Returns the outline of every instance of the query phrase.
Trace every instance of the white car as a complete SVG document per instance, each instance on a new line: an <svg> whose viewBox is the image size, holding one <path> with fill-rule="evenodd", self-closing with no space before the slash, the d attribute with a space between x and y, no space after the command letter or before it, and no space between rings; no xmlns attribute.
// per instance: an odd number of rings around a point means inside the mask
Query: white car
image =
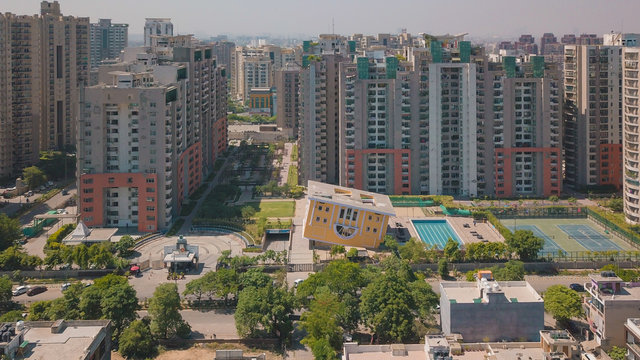
<svg viewBox="0 0 640 360"><path fill-rule="evenodd" d="M296 279L294 282L294 287L298 287L298 285L304 281L304 279Z"/></svg>
<svg viewBox="0 0 640 360"><path fill-rule="evenodd" d="M13 296L18 296L27 292L29 288L28 286L20 286L11 292Z"/></svg>
<svg viewBox="0 0 640 360"><path fill-rule="evenodd" d="M62 283L61 290L62 291L64 291L68 289L71 285L71 283L64 283L63 285Z"/></svg>

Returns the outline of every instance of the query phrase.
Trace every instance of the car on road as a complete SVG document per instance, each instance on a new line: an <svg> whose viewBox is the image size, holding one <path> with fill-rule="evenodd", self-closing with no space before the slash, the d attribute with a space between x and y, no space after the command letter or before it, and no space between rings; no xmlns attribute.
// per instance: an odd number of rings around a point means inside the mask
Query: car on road
<svg viewBox="0 0 640 360"><path fill-rule="evenodd" d="M303 279L296 279L294 282L294 287L296 287L297 288L299 284L303 282L305 280Z"/></svg>
<svg viewBox="0 0 640 360"><path fill-rule="evenodd" d="M62 190L62 195L65 196L69 194L68 190L64 189L66 190Z"/></svg>
<svg viewBox="0 0 640 360"><path fill-rule="evenodd" d="M35 287L31 287L27 292L27 295L30 296L34 296L36 295L44 292L47 291L47 287L45 286L33 286Z"/></svg>
<svg viewBox="0 0 640 360"><path fill-rule="evenodd" d="M11 292L13 296L18 296L25 293L29 290L29 287L27 286L20 286Z"/></svg>
<svg viewBox="0 0 640 360"><path fill-rule="evenodd" d="M66 291L71 285L71 283L64 283L63 285L62 283L61 290L62 291Z"/></svg>
<svg viewBox="0 0 640 360"><path fill-rule="evenodd" d="M569 288L575 291L580 292L584 292L585 290L583 285L577 283L573 283L569 285Z"/></svg>

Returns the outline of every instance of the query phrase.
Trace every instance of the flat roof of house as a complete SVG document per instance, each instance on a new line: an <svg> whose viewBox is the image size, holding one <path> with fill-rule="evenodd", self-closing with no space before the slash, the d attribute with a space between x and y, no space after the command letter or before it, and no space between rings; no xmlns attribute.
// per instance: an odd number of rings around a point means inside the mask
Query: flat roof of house
<svg viewBox="0 0 640 360"><path fill-rule="evenodd" d="M640 287L621 286L620 292L614 294L610 294L604 293L600 291L595 291L596 296L602 300L607 301L624 301L635 300L640 302ZM591 284L585 284L588 286Z"/></svg>
<svg viewBox="0 0 640 360"><path fill-rule="evenodd" d="M90 234L83 238L72 238L72 234L68 235L64 240L63 238L63 243L69 245L76 245L81 243L96 242L110 241L112 236L114 236L118 230L118 228L90 228Z"/></svg>
<svg viewBox="0 0 640 360"><path fill-rule="evenodd" d="M69 322L64 330L60 333L56 334L51 332L51 326L39 326L27 323L25 327L26 331L24 335L24 340L29 342L30 358L42 360L73 359L84 359L86 350L89 348L102 329L108 324L108 321L104 321L105 325L100 325L100 321L94 321L86 325L75 322Z"/></svg>
<svg viewBox="0 0 640 360"><path fill-rule="evenodd" d="M445 294L448 300L458 303L477 303L479 298L481 298L480 289L477 282L460 282L446 281L440 283L441 294ZM499 291L503 293L510 302L543 302L543 300L537 292L525 281L503 281L499 282L489 282L489 284L497 283L499 286Z"/></svg>
<svg viewBox="0 0 640 360"><path fill-rule="evenodd" d="M395 212L388 196L381 194L329 184L313 181L308 181L308 198L314 200L363 209L388 215L395 216Z"/></svg>

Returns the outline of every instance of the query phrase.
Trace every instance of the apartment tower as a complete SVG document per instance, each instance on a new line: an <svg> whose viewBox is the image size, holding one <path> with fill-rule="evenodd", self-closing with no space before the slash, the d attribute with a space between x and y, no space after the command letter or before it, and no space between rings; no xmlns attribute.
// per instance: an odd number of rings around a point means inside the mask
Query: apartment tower
<svg viewBox="0 0 640 360"><path fill-rule="evenodd" d="M20 16L9 13L0 14L0 90L4 95L0 101L0 140L0 177L18 175L23 168L36 162L41 150L72 148L76 145L76 131L75 122L78 116L79 89L87 84L89 76L90 54L89 19L62 15L59 3L43 1L41 5L41 12L39 16Z"/></svg>
<svg viewBox="0 0 640 360"><path fill-rule="evenodd" d="M91 23L91 68L97 68L102 60L109 59L115 59L119 57L122 50L128 46L128 24L116 24L111 22L111 19L99 19L98 23Z"/></svg>

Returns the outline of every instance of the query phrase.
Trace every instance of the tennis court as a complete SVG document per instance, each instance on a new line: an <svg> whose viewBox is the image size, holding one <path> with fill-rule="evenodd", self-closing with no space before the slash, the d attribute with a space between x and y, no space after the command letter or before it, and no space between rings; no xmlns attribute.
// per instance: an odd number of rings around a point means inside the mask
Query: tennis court
<svg viewBox="0 0 640 360"><path fill-rule="evenodd" d="M535 225L519 225L517 230L527 230L532 231L534 235L543 239L544 241L544 246L541 252L548 253L555 253L563 249L559 245L543 232ZM515 231L515 228L511 226L507 226L512 232Z"/></svg>
<svg viewBox="0 0 640 360"><path fill-rule="evenodd" d="M421 240L429 247L436 245L439 249L443 249L449 238L451 238L461 244L463 244L451 226L447 222L446 220L411 220L412 223Z"/></svg>
<svg viewBox="0 0 640 360"><path fill-rule="evenodd" d="M621 251L638 250L634 247L611 233L605 233L604 229L599 226L590 220L585 218L576 218L564 219L552 218L546 219L534 218L519 218L515 219L501 219L500 221L512 231L517 230L529 230L533 231L535 235L545 239L545 246L543 252L547 253L556 253L559 249L569 252L600 251ZM554 251L550 249L547 251L547 240L549 239L559 248ZM536 229L531 228L533 225Z"/></svg>
<svg viewBox="0 0 640 360"><path fill-rule="evenodd" d="M603 235L596 231L592 228L584 225L558 225L559 228L568 234L569 238L577 241L590 251L624 250L604 235Z"/></svg>

